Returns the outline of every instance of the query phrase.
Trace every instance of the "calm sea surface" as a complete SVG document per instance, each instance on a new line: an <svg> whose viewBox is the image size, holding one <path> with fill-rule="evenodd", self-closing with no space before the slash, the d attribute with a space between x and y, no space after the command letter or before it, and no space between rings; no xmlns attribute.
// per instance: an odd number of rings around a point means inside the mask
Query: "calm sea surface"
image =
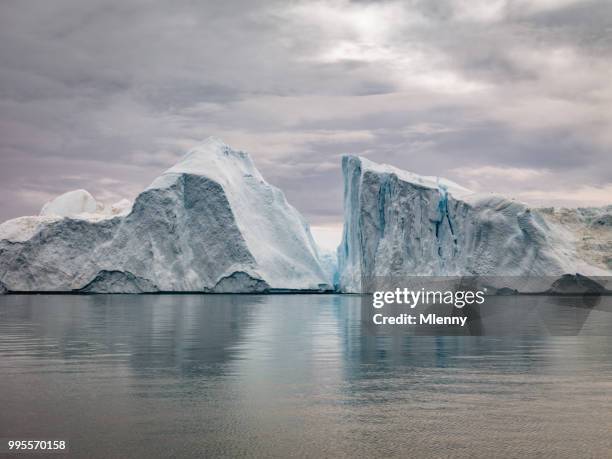
<svg viewBox="0 0 612 459"><path fill-rule="evenodd" d="M0 297L0 439L66 439L72 455L82 457L254 457L379 457L612 457L612 313L571 309L559 314L554 327L557 332L566 326L574 335L578 311L580 327L579 336L549 336L540 331L519 336L373 336L361 320L362 310L360 297L333 295L161 295L136 296L8 295Z"/></svg>

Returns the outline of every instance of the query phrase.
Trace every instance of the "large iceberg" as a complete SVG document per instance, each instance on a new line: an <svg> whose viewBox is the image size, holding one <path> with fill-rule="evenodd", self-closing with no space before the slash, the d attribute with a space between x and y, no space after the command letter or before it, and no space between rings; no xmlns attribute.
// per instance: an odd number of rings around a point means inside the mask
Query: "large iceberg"
<svg viewBox="0 0 612 459"><path fill-rule="evenodd" d="M425 177L355 156L344 156L342 163L344 182L344 225L342 242L338 249L339 285L342 292L364 292L366 279L420 276L555 276L578 273L594 276L610 276L612 265L612 206L599 209L534 209L518 201L494 195L477 194L451 181L435 177Z"/></svg>
<svg viewBox="0 0 612 459"><path fill-rule="evenodd" d="M322 267L318 249L302 216L289 204L281 191L265 181L247 153L233 150L218 139L209 138L159 177L131 203L125 200L107 208L82 189L67 193L46 204L39 216L17 218L0 225L0 289L12 291L64 291L118 293L166 292L257 292L279 290L325 290L330 288L331 280Z"/></svg>

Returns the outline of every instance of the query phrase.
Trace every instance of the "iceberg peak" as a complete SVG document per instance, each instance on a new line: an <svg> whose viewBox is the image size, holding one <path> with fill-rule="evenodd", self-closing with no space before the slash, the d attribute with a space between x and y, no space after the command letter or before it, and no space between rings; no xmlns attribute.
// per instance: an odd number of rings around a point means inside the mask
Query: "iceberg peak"
<svg viewBox="0 0 612 459"><path fill-rule="evenodd" d="M251 176L262 182L263 179L248 153L238 150L234 150L220 139L215 137L208 137L204 141L187 152L178 163L165 171L162 175L173 174L192 174L206 177L223 185L226 185L239 179L240 176Z"/></svg>

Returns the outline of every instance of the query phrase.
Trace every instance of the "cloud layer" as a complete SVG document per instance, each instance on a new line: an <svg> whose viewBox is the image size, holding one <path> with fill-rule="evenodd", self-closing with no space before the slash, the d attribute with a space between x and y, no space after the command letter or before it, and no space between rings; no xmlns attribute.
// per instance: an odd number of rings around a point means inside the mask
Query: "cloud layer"
<svg viewBox="0 0 612 459"><path fill-rule="evenodd" d="M237 2L57 0L53 2L7 0L0 7L0 220L37 212L48 198L73 188L85 188L104 201L133 196L192 145L211 134L222 138L230 145L250 152L267 179L280 187L313 224L329 228L342 222L340 155L357 153L422 174L446 176L475 189L508 193L538 205L595 205L612 201L612 3L605 1L541 0L460 0L391 2L343 1L309 2Z"/></svg>

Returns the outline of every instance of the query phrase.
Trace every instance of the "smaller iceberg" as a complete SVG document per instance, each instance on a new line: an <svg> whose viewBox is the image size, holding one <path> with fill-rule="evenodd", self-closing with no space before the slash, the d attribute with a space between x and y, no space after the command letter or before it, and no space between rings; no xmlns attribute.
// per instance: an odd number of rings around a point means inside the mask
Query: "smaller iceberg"
<svg viewBox="0 0 612 459"><path fill-rule="evenodd" d="M97 202L91 194L85 190L81 189L78 190L70 191L61 195L46 203L41 210L40 215L44 216L73 217L85 213L95 213L97 210Z"/></svg>

